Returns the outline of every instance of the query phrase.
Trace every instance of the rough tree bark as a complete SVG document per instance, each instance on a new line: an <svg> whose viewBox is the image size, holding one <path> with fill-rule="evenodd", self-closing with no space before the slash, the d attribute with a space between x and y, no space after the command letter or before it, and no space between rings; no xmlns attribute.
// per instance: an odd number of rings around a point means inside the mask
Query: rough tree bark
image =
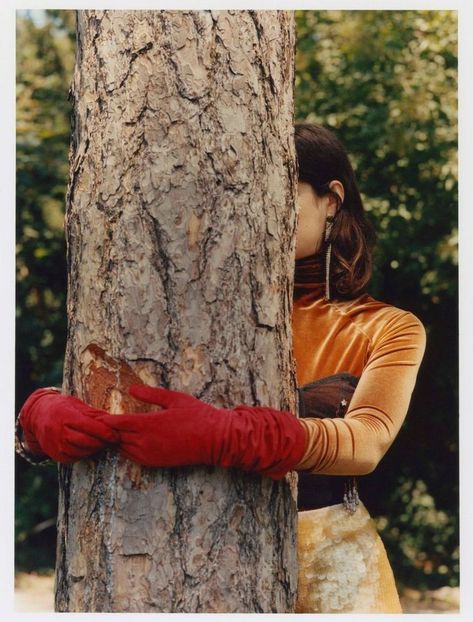
<svg viewBox="0 0 473 622"><path fill-rule="evenodd" d="M295 410L295 376L291 353L292 284L294 255L296 165L293 142L294 17L290 11L90 11L78 11L78 49L71 92L74 102L74 124L70 155L70 174L65 221L68 253L68 336L63 389L112 413L146 409L127 395L129 383L141 381L185 391L217 405L265 404L278 408ZM278 483L258 475L209 467L170 469L144 469L109 450L97 457L60 470L60 489L56 583L56 611L151 612L292 612L297 584L295 474Z"/></svg>

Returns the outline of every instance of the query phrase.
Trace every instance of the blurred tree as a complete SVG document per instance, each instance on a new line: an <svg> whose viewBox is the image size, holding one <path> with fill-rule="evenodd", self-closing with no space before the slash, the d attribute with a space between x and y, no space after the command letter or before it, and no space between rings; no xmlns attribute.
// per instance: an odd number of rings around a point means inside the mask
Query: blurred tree
<svg viewBox="0 0 473 622"><path fill-rule="evenodd" d="M16 224L17 277L16 340L16 412L30 392L39 386L60 385L62 381L62 370L66 336L65 296L66 292L66 266L63 221L65 192L68 173L69 118L70 110L67 95L74 59L74 43L71 37L73 12L47 11L40 26L35 23L33 11L17 18L17 168L16 187L17 201ZM41 469L29 466L23 459L16 459L16 509L17 563L25 568L54 565L54 550L42 545L39 549L27 546L31 537L53 544L56 530L47 519L55 516L57 503L57 470L54 465Z"/></svg>
<svg viewBox="0 0 473 622"><path fill-rule="evenodd" d="M380 524L398 578L426 587L458 582L458 382L457 261L457 17L454 11L296 11L298 38L296 64L296 117L332 127L346 146L354 162L367 209L377 228L380 238L375 260L375 270L371 292L375 297L418 314L426 326L428 338L427 350L407 420L396 442L374 474L361 483L364 497L373 513L385 515Z"/></svg>

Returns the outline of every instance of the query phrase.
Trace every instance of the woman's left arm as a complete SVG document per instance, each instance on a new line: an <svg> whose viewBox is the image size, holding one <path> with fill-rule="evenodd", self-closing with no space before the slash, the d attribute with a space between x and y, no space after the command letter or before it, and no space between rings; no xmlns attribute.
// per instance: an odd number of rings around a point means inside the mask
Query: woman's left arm
<svg viewBox="0 0 473 622"><path fill-rule="evenodd" d="M360 475L372 472L393 442L406 416L419 369L426 348L426 335L424 326L413 313L401 312L388 322L374 346L354 392L345 418L307 418L299 420L306 430L308 440L305 453L294 469L311 473L342 475Z"/></svg>

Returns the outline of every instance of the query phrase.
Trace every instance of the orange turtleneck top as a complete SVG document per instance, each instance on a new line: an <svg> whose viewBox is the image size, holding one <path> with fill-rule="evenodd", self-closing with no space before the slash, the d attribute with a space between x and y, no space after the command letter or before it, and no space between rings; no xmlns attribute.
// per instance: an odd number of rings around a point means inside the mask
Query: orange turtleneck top
<svg viewBox="0 0 473 622"><path fill-rule="evenodd" d="M293 350L298 387L326 376L346 372L360 377L344 418L299 418L306 432L306 451L294 470L331 475L360 475L372 472L394 440L406 416L418 371L426 347L426 334L422 322L412 313L379 301L366 294L350 300L325 300L324 257L322 253L296 261L293 314Z"/></svg>

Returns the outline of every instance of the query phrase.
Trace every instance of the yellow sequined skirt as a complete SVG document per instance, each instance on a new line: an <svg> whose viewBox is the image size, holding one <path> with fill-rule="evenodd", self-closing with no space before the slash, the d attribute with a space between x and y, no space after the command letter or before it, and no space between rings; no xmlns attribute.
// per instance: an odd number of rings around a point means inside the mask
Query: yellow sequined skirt
<svg viewBox="0 0 473 622"><path fill-rule="evenodd" d="M389 563L384 545L365 506L361 502L354 514L348 514L342 503L318 509L298 512L298 552L299 566L298 593L296 612L301 613L402 613L401 607L391 567Z"/></svg>

